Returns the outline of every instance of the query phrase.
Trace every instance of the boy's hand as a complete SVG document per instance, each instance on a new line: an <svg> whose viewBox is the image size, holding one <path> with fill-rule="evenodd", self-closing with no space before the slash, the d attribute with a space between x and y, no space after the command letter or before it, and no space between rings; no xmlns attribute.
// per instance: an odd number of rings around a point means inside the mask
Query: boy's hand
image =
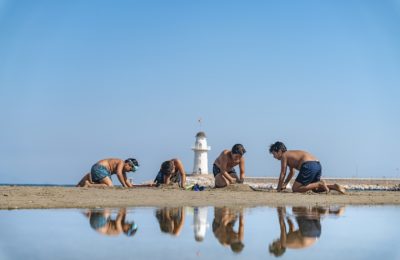
<svg viewBox="0 0 400 260"><path fill-rule="evenodd" d="M281 186L281 190L285 190L287 187L287 183L284 183L282 187Z"/></svg>
<svg viewBox="0 0 400 260"><path fill-rule="evenodd" d="M242 184L243 184L244 180L245 179L237 179L237 183Z"/></svg>

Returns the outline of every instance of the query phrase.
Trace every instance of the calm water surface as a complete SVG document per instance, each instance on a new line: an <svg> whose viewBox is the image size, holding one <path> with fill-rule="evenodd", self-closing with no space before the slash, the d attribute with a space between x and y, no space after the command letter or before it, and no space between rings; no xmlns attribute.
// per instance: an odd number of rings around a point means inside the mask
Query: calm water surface
<svg viewBox="0 0 400 260"><path fill-rule="evenodd" d="M237 208L211 207L145 208L131 208L47 210L34 210L0 211L0 260L13 259L231 259L355 259L400 259L400 207L389 206L369 207L332 207L289 207L271 208L265 207L241 209Z"/></svg>

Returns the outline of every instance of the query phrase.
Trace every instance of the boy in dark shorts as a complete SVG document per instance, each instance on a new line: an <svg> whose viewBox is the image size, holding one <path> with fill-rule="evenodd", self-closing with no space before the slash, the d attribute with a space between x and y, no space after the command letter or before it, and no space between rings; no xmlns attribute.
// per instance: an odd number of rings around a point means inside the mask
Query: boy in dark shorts
<svg viewBox="0 0 400 260"><path fill-rule="evenodd" d="M245 175L245 160L243 156L246 152L245 148L240 144L235 144L230 151L225 149L215 161L213 167L213 172L215 179L215 188L221 188L231 184L238 183L243 183ZM238 177L234 168L234 167L239 165L240 171L240 178Z"/></svg>
<svg viewBox="0 0 400 260"><path fill-rule="evenodd" d="M293 176L295 170L300 171L292 187L293 192L306 192L310 190L317 192L325 192L327 193L331 190L335 190L343 194L345 193L345 189L338 184L328 185L321 179L321 174L322 170L321 165L317 158L305 151L295 150L287 151L286 146L281 142L276 142L270 146L269 152L273 154L274 158L281 161L281 168L277 191L279 192L285 189ZM286 179L285 178L287 170L289 166L289 173Z"/></svg>
<svg viewBox="0 0 400 260"><path fill-rule="evenodd" d="M161 184L169 184L170 182L175 183L179 183L181 188L185 188L186 182L186 175L183 164L179 159L172 159L162 163L160 170L157 175L154 181L154 183L157 187Z"/></svg>

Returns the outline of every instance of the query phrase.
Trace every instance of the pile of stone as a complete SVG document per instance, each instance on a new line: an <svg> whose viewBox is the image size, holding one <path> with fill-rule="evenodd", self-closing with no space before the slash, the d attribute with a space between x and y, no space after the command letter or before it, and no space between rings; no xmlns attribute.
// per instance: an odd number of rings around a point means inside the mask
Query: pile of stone
<svg viewBox="0 0 400 260"><path fill-rule="evenodd" d="M345 189L351 191L400 191L400 184L393 185L393 184L341 184ZM272 190L277 188L276 180L267 178L263 179L264 178L246 178L244 183L247 184L253 188L258 189ZM191 185L192 184L196 184L207 187L214 187L214 176L210 175L191 175L187 176L187 184ZM288 185L287 189L291 189L290 185Z"/></svg>
<svg viewBox="0 0 400 260"><path fill-rule="evenodd" d="M400 190L398 186L396 188L396 184L395 186L391 186L379 185L378 184L374 185L368 185L362 184L364 185L342 185L347 189L345 190L362 191L396 191Z"/></svg>

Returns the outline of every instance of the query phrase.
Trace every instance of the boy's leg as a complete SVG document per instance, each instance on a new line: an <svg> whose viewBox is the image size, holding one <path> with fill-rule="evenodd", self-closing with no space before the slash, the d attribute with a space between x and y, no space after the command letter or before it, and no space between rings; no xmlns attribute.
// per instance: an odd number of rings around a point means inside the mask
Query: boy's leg
<svg viewBox="0 0 400 260"><path fill-rule="evenodd" d="M320 163L316 161L311 161L303 163L292 187L293 192L306 192L310 190L317 192L324 192L329 193L329 188L323 180L320 180L321 176L322 170Z"/></svg>
<svg viewBox="0 0 400 260"><path fill-rule="evenodd" d="M340 185L335 183L336 184L328 185L327 185L330 190L334 190L337 191L342 194L345 194L345 190L346 192L345 188Z"/></svg>
<svg viewBox="0 0 400 260"><path fill-rule="evenodd" d="M302 183L295 181L292 187L293 192L299 192L303 193L308 191L310 190L325 191L327 194L329 191L329 189L325 182L323 181L316 182L305 185L302 184Z"/></svg>
<svg viewBox="0 0 400 260"><path fill-rule="evenodd" d="M215 187L218 188L226 187L228 185L229 181L223 177L222 173L220 173L215 176Z"/></svg>
<svg viewBox="0 0 400 260"><path fill-rule="evenodd" d="M112 181L110 177L106 177L104 178L99 182L101 183L90 183L87 179L84 186L85 187L113 187L113 185Z"/></svg>
<svg viewBox="0 0 400 260"><path fill-rule="evenodd" d="M86 181L89 181L90 183L90 173L87 173L79 182L76 186L77 187L84 187Z"/></svg>

